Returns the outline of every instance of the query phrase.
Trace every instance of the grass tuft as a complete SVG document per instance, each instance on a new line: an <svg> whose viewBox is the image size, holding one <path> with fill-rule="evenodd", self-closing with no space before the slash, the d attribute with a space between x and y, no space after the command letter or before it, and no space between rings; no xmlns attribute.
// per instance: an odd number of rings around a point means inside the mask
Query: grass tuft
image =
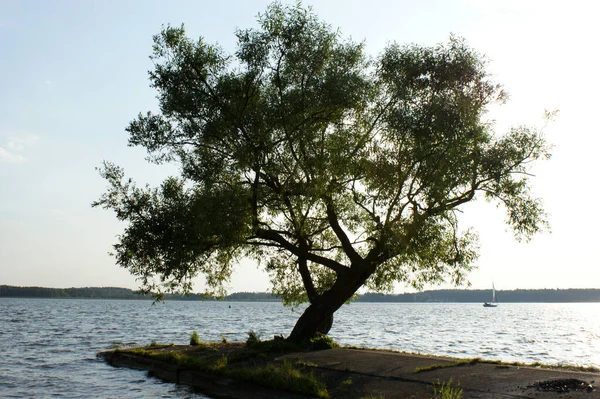
<svg viewBox="0 0 600 399"><path fill-rule="evenodd" d="M261 343L260 336L257 332L251 330L247 332L248 337L246 343L247 348L248 347L257 347Z"/></svg>
<svg viewBox="0 0 600 399"><path fill-rule="evenodd" d="M318 334L317 336L309 340L309 349L316 350L320 350L338 348L340 345L337 343L330 337L324 334Z"/></svg>
<svg viewBox="0 0 600 399"><path fill-rule="evenodd" d="M350 378L348 378L340 383L339 388L338 388L340 392L348 392L350 389L353 383L352 379Z"/></svg>
<svg viewBox="0 0 600 399"><path fill-rule="evenodd" d="M197 331L194 330L191 335L190 340L190 345L194 346L198 346L202 344L202 343L198 334Z"/></svg>
<svg viewBox="0 0 600 399"><path fill-rule="evenodd" d="M463 396L463 391L460 387L460 382L457 383L456 386L453 386L451 378L450 380L444 383L440 383L434 384L434 394L433 399L461 399Z"/></svg>
<svg viewBox="0 0 600 399"><path fill-rule="evenodd" d="M172 343L159 343L153 340L150 344L149 347L152 348L163 348L173 346L176 344Z"/></svg>
<svg viewBox="0 0 600 399"><path fill-rule="evenodd" d="M435 370L444 368L457 367L472 365L482 362L481 358L475 358L471 359L461 359L455 362L449 363L438 363L426 366L420 367L415 368L415 372L417 373Z"/></svg>

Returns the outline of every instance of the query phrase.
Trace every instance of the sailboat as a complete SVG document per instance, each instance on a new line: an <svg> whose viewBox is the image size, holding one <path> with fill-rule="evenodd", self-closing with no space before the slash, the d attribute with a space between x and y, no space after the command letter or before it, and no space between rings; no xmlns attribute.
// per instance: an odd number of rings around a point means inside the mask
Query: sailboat
<svg viewBox="0 0 600 399"><path fill-rule="evenodd" d="M492 301L490 302L486 302L482 305L485 307L497 307L496 293L495 288L493 282L492 284Z"/></svg>

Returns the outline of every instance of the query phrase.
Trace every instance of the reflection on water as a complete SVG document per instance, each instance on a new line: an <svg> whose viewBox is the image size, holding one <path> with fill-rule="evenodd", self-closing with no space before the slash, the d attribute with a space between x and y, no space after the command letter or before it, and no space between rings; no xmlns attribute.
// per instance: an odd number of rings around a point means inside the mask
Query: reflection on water
<svg viewBox="0 0 600 399"><path fill-rule="evenodd" d="M95 352L119 346L145 345L152 341L187 343L191 332L197 329L202 340L213 341L226 337L231 341L244 341L249 330L257 331L265 340L279 334L288 335L302 310L291 310L278 303L170 302L153 306L150 301L14 299L0 298L0 391L3 397L73 397L134 398L157 397L182 398L206 398L188 389L147 378L144 372L124 369L115 370L95 358ZM479 304L380 304L356 303L342 307L330 333L340 344L384 348L419 353L528 362L557 363L600 367L600 304L500 304L498 308L484 308Z"/></svg>
<svg viewBox="0 0 600 399"><path fill-rule="evenodd" d="M497 308L484 308L479 304L371 304L359 303L345 307L340 313L332 334L340 341L358 345L360 340L364 339L364 332L354 329L354 320L361 319L360 324L373 331L375 340L367 345L414 352L465 357L477 357L507 361L554 363L600 367L600 318L591 315L600 315L600 303L580 304L502 304Z"/></svg>

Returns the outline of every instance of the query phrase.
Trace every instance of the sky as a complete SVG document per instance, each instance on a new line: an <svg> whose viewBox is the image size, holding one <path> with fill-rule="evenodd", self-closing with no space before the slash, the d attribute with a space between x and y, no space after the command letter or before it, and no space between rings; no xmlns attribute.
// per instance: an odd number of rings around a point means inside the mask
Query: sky
<svg viewBox="0 0 600 399"><path fill-rule="evenodd" d="M177 168L147 164L143 149L127 147L126 125L139 113L157 109L156 93L149 86L147 71L151 69L152 36L165 24L185 24L188 36L218 43L228 52L235 51L234 29L256 26L256 15L266 9L269 0L194 1L106 0L0 0L0 284L55 287L116 286L137 289L135 278L117 266L109 253L123 227L110 211L89 206L107 187L96 169L104 159L120 165L139 183L157 184ZM597 255L600 217L595 201L600 197L598 170L600 135L597 119L600 87L597 73L600 63L597 41L600 35L595 2L580 0L563 1L411 0L316 0L303 2L346 37L365 42L368 54L376 56L391 42L431 45L447 41L451 33L461 37L490 60L488 69L510 94L508 104L490 109L488 116L500 133L520 124L542 127L544 109L559 109L557 119L543 129L549 142L553 144L552 159L534 167L533 194L543 199L553 232L535 236L530 242L517 242L504 222L504 211L492 203L480 202L465 206L460 225L473 226L480 236L480 256L469 278L473 288L521 289L536 288L600 288L600 262ZM266 291L270 288L266 275L253 262L242 262L229 285L230 291ZM203 291L202 279L197 280L195 291ZM403 284L397 284L396 293L408 290Z"/></svg>

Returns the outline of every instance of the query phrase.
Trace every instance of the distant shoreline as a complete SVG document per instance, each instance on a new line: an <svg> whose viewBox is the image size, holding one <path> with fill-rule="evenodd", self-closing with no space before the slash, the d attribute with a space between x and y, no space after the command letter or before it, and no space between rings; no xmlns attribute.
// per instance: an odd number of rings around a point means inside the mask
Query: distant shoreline
<svg viewBox="0 0 600 399"><path fill-rule="evenodd" d="M0 285L0 297L23 298L87 299L119 299L152 300L153 296L129 289L116 287L55 288L39 287L24 287L4 285ZM358 297L355 302L380 303L482 303L490 300L490 290L431 290L417 293L397 294L386 294L366 293ZM525 290L497 290L498 302L503 303L581 303L600 302L600 289L527 289ZM263 302L280 302L279 298L269 293L238 292L226 296L220 301ZM198 301L202 300L216 301L199 294L192 294L188 296L176 294L167 294L163 299L168 300Z"/></svg>

